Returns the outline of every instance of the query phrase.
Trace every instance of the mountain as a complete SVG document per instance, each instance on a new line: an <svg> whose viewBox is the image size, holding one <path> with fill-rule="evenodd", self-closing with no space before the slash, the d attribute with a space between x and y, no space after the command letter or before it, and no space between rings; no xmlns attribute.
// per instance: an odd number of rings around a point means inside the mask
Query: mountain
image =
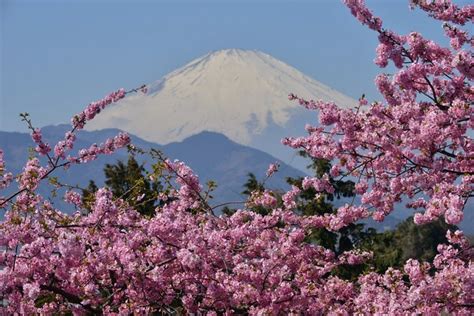
<svg viewBox="0 0 474 316"><path fill-rule="evenodd" d="M202 183L211 180L215 180L219 186L214 193L216 199L210 204L215 205L225 202L234 201L242 201L244 197L240 194L247 179L248 172L253 172L259 180L265 178L265 172L269 164L277 161L281 164L280 171L266 182L266 187L281 190L287 189L286 177L299 177L305 174L262 151L235 143L227 137L218 133L205 131L198 134L191 136L180 142L175 142L165 145L161 145L146 141L131 134L132 142L138 147L146 150L152 148L158 149L171 159L179 159L187 163L200 177ZM62 183L86 187L89 180L94 180L98 185L103 185L104 179L103 168L106 163L115 163L119 160L126 161L128 157L126 150L120 150L110 156L101 156L96 160L84 165L76 165L67 170L57 170L53 176L57 176ZM7 169L15 174L19 172L28 158L28 149L34 145L29 134L14 132L0 132L0 148L4 151ZM105 129L98 131L82 131L78 133L74 153L79 149L88 147L93 143L99 143L121 131L117 129ZM393 228L412 213L400 204L394 212L388 216L384 222L378 223L370 219L363 220L366 224L379 230L385 230ZM67 125L47 126L42 129L44 138L50 143L54 143L60 139L69 128L68 124ZM473 217L474 201L469 201L465 208L465 218L460 226L467 234L474 234ZM332 203L337 207L351 202L351 198L336 200ZM140 162L148 165L152 162L148 156L137 156ZM60 209L65 210L69 207L56 198L55 205ZM46 185L41 192L44 196L49 196L52 187ZM10 192L2 192L3 196ZM360 203L357 197L355 203ZM63 192L58 195L62 196Z"/></svg>
<svg viewBox="0 0 474 316"><path fill-rule="evenodd" d="M163 145L148 142L131 134L133 144L145 150L152 148L162 151L167 157L184 161L198 174L203 185L209 180L214 180L219 185L214 194L215 198L214 204L231 201L243 201L241 193L249 172L254 173L258 179L263 179L269 163L279 162L281 164L280 171L267 181L268 187L283 190L289 187L285 182L286 177L295 177L304 176L304 173L289 166L268 154L259 150L238 144L221 134L205 131L187 138L182 141ZM58 170L53 176L58 176L61 182L71 185L87 186L89 180L94 180L97 184L102 185L104 181L103 167L107 163L115 163L119 160L126 161L128 154L125 150L121 150L110 156L103 155L98 159L85 165L76 165L67 170ZM29 134L12 132L0 132L0 148L4 150L7 169L15 174L19 172L28 158L28 148L34 146ZM115 129L106 129L98 131L82 131L78 133L74 153L81 148L87 148L93 143L103 142L107 138L115 135L121 130ZM56 126L47 126L42 129L45 140L53 144L61 138L68 129L68 125L60 125ZM140 162L148 165L153 162L145 155L136 157ZM48 192L44 189L43 194Z"/></svg>
<svg viewBox="0 0 474 316"><path fill-rule="evenodd" d="M248 50L228 49L209 53L168 74L161 79L148 85L148 94L139 94L128 97L105 111L87 126L89 130L118 127L149 141L165 144L181 140L203 131L214 131L225 135L235 142L263 150L285 161L290 161L295 151L284 148L279 141L286 136L302 135L306 123L314 123L317 115L304 109L294 102L288 100L288 94L293 93L309 99L321 99L334 102L344 107L356 105L354 100L309 77L292 67L262 52Z"/></svg>

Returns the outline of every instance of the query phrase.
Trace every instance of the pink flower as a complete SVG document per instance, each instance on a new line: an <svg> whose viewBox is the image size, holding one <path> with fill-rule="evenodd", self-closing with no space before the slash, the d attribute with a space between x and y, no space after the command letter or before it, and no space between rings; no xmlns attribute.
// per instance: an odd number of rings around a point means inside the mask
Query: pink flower
<svg viewBox="0 0 474 316"><path fill-rule="evenodd" d="M270 164L267 170L266 175L267 177L271 177L278 169L279 168L279 164L277 163L274 163Z"/></svg>
<svg viewBox="0 0 474 316"><path fill-rule="evenodd" d="M28 297L29 298L33 300L37 298L38 294L40 293L40 289L38 284L36 283L25 283L23 286L23 290L24 292Z"/></svg>
<svg viewBox="0 0 474 316"><path fill-rule="evenodd" d="M78 193L71 190L67 190L64 196L64 200L69 203L73 204L78 207L81 207L82 205L82 196Z"/></svg>

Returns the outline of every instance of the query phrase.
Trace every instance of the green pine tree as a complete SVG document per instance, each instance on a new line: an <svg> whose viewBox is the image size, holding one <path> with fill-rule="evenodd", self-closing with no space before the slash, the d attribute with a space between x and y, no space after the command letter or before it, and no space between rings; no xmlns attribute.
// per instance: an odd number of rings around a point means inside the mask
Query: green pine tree
<svg viewBox="0 0 474 316"><path fill-rule="evenodd" d="M447 230L455 231L458 227L444 223L446 222L441 218L433 222L420 225L416 225L413 220L413 217L409 217L401 223L393 230L376 234L373 239L364 241L363 248L374 252L373 264L375 269L379 272L385 272L388 267L394 267L401 268L409 258L431 262L437 254L437 245L441 243L447 243L446 234Z"/></svg>
<svg viewBox="0 0 474 316"><path fill-rule="evenodd" d="M146 172L144 166L139 164L133 156L129 156L128 160L126 164L119 160L116 164L106 164L104 171L106 179L105 184L112 192L114 197L126 200L130 205L143 215L152 216L155 212L158 200L157 194L162 188L160 181L152 181L146 176ZM89 187L83 191L83 201L85 205L90 207L93 202L93 193L98 189L93 181L90 181Z"/></svg>

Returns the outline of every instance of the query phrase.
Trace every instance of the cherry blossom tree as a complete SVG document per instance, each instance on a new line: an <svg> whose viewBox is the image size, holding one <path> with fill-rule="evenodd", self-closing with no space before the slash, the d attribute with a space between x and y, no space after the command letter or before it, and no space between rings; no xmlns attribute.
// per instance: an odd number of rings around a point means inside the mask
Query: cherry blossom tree
<svg viewBox="0 0 474 316"><path fill-rule="evenodd" d="M446 0L412 1L412 5L425 11L434 18L445 22L444 29L450 40L450 48L443 47L417 33L401 35L383 28L381 20L373 15L361 0L344 0L353 15L363 24L378 33L380 43L377 49L376 64L385 68L391 60L397 69L394 75L381 74L376 79L376 84L385 100L369 104L363 97L357 109L340 109L336 104L309 100L290 95L308 109L319 111L319 127L307 126L308 136L284 139L285 144L304 151L313 158L331 160L331 174L303 179L302 186L325 194L334 192L330 177L356 179L355 193L361 195L361 204L347 204L332 214L301 216L294 212L301 190L295 186L282 196L283 205L279 205L270 191L249 196L248 208L240 209L230 216L218 217L196 174L182 162L168 160L161 153L151 152L159 162L150 177L163 179L164 187L157 195L160 201L153 216L145 216L136 210L137 196L133 202L115 196L106 188L98 189L86 209L78 192L71 190L64 195L65 201L74 205L78 211L68 216L36 192L38 186L56 170L91 161L97 157L131 145L129 136L125 133L73 153L76 133L107 106L145 87L129 91L119 90L87 106L84 111L73 117L71 130L55 145L48 144L26 114L22 117L31 129L38 156L44 156L48 162L44 165L37 157L29 160L20 174L14 177L8 170L0 150L0 190L17 184L15 193L0 197L0 207L6 212L0 226L0 296L3 300L0 314L37 314L72 313L77 315L98 314L120 315L161 313L178 314L270 314L438 314L442 312L463 315L472 314L474 306L474 272L471 247L461 231L447 232L448 244L438 246L438 253L432 264L409 259L402 269L390 268L383 274L368 271L353 282L339 277L332 272L342 265L357 265L370 259L371 253L353 250L338 254L305 240L314 228L336 231L369 215L381 222L405 196L410 199L409 207L422 211L415 214L415 223L420 224L442 217L450 224L458 224L462 219L466 204L473 194L474 170L474 143L470 136L474 122L472 110L474 91L470 83L473 77L472 54L473 37L462 27L473 20L474 5L459 7ZM257 204L272 209L271 213L263 215L248 210ZM270 166L268 177L277 171L275 166Z"/></svg>

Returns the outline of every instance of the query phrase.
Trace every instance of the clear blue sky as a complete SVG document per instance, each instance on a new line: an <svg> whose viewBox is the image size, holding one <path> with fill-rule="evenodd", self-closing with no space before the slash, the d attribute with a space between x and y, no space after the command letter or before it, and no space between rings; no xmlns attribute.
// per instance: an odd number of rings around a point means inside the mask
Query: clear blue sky
<svg viewBox="0 0 474 316"><path fill-rule="evenodd" d="M157 80L165 74L210 51L227 48L255 49L263 51L295 67L310 76L354 98L366 93L370 97L378 97L372 80L379 71L373 63L377 35L362 26L351 16L349 10L338 0L289 1L224 1L66 1L48 1L36 0L26 1L0 0L1 38L0 130L26 131L18 116L19 112L29 112L37 126L68 122L70 117L81 110L88 103L119 87L130 88ZM423 12L409 10L407 0L374 0L367 3L385 22L385 26L401 33L417 30L435 40L443 39L441 25L426 17Z"/></svg>

